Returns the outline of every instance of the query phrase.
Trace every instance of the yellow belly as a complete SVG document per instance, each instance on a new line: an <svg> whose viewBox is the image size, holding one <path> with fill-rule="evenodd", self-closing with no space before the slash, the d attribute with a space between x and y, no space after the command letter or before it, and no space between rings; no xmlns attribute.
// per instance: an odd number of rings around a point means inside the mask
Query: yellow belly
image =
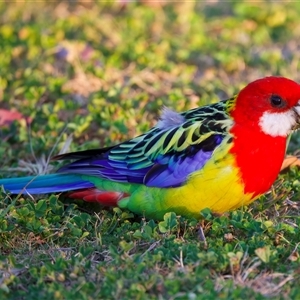
<svg viewBox="0 0 300 300"><path fill-rule="evenodd" d="M192 174L185 185L176 189L171 189L166 192L166 200L165 205L170 208L174 208L179 207L187 213L197 216L201 210L208 208L217 213L222 213L244 205L246 205L255 200L252 193L244 194L244 185L242 181L233 155L229 153L230 144L224 143L202 169Z"/></svg>
<svg viewBox="0 0 300 300"><path fill-rule="evenodd" d="M229 152L231 145L225 142L217 150L209 161L205 164L204 168L192 174L189 178L186 184L180 187L171 189L167 189L159 206L163 211L174 211L179 214L198 217L201 210L208 208L217 213L223 213L250 203L255 200L252 193L244 194L244 185L239 174L239 170L236 165L234 156Z"/></svg>
<svg viewBox="0 0 300 300"><path fill-rule="evenodd" d="M127 191L131 196L119 202L120 207L127 208L132 211L150 218L162 219L166 212L174 212L179 215L190 217L200 218L200 214L201 210L208 208L217 213L222 213L247 204L255 200L252 193L244 194L244 185L235 162L234 156L229 152L231 144L223 141L221 145L216 149L211 158L202 169L191 174L186 182L183 186L174 188L161 188L149 187L142 185L131 185L131 190Z"/></svg>

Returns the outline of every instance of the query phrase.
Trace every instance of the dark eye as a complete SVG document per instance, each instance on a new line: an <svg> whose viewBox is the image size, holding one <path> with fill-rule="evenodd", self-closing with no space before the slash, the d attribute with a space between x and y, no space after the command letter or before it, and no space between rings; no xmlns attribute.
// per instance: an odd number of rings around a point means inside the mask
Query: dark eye
<svg viewBox="0 0 300 300"><path fill-rule="evenodd" d="M280 96L276 95L272 95L270 99L271 105L275 108L282 108L286 106L286 104L285 100L283 100Z"/></svg>

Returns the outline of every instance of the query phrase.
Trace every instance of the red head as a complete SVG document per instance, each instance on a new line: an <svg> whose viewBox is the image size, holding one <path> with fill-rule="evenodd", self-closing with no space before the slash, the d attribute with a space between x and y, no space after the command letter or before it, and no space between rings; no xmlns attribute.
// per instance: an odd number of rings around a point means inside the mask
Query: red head
<svg viewBox="0 0 300 300"><path fill-rule="evenodd" d="M244 185L244 191L253 194L253 199L267 191L277 177L281 167L284 158L286 146L286 136L300 124L300 85L293 81L282 77L267 77L255 81L246 86L238 95L235 104L230 110L230 114L233 118L234 122L231 132L234 137L233 147L230 151L236 158L236 164L240 171L241 179Z"/></svg>
<svg viewBox="0 0 300 300"><path fill-rule="evenodd" d="M266 134L275 137L286 137L291 131L297 127L300 121L300 85L297 83L289 79L281 77L272 77L261 78L247 85L237 96L236 104L232 109L230 114L234 117L235 123L240 125L251 126L253 130L257 129Z"/></svg>

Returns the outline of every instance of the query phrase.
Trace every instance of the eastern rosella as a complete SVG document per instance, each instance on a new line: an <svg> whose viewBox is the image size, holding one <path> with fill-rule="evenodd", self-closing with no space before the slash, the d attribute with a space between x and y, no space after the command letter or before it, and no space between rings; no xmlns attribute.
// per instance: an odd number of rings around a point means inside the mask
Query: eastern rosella
<svg viewBox="0 0 300 300"><path fill-rule="evenodd" d="M64 166L54 174L0 180L0 185L13 194L34 194L68 192L70 197L99 202L104 205L121 207L149 218L162 219L165 213L171 211L183 216L199 218L201 209L210 208L213 212L222 213L249 204L269 189L279 173L285 154L287 136L300 125L300 85L292 80L280 77L268 77L252 82L239 92L236 96L221 102L193 109L182 113L178 113L165 108L156 126L144 134L114 146L101 149L90 150L59 155L53 158L58 160L75 159L75 161Z"/></svg>

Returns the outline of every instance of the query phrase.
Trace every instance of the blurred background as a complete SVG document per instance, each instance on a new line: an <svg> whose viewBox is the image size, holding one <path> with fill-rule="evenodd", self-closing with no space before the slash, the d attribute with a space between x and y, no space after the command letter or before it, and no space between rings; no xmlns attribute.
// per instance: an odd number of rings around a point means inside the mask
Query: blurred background
<svg viewBox="0 0 300 300"><path fill-rule="evenodd" d="M231 97L249 82L268 75L282 75L300 82L300 1L125 1L23 1L0 1L0 177L9 177L47 172L56 167L48 158L62 151L71 151L108 146L143 133L156 123L163 105L179 111ZM38 200L20 196L12 197L0 191L0 299L203 299L207 300L224 299L299 299L300 225L299 209L300 187L300 170L294 168L278 178L271 191L250 206L221 216L213 216L209 211L201 214L206 220L204 228L208 246L199 240L197 221L184 219L169 213L161 223L136 217L126 210L115 209L110 211L73 201L54 195L43 196ZM300 149L300 137L294 134L288 152Z"/></svg>
<svg viewBox="0 0 300 300"><path fill-rule="evenodd" d="M76 150L104 146L110 143L116 143L144 132L155 123L163 105L179 111L228 98L252 80L269 75L281 75L300 81L299 67L300 49L300 2L240 1L185 1L172 3L168 1L132 1L120 0L105 2L101 1L31 2L14 3L7 1L0 3L0 135L1 141L0 154L10 158L4 164L17 164L17 159L14 151L18 150L18 156L30 159L33 151L38 157L42 153L48 156L51 148L55 155L62 150Z"/></svg>

